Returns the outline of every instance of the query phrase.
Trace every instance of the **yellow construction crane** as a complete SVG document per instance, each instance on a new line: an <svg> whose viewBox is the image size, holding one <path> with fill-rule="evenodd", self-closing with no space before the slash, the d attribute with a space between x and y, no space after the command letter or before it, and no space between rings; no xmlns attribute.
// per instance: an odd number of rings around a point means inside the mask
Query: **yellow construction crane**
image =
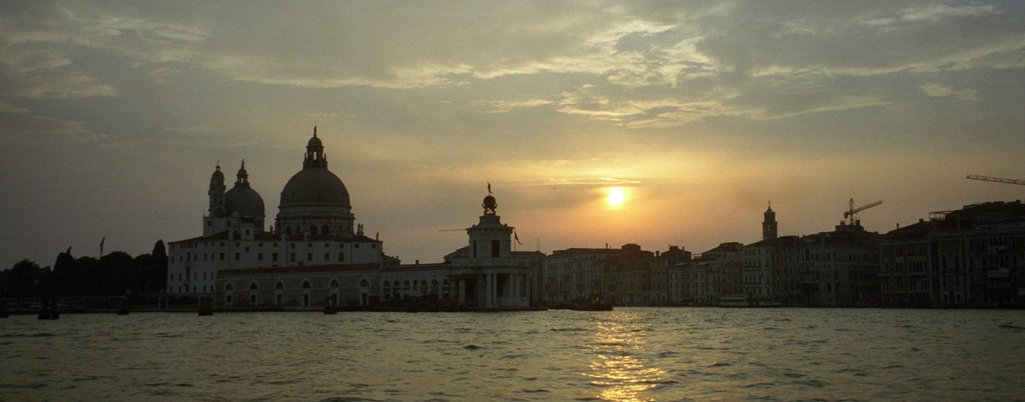
<svg viewBox="0 0 1025 402"><path fill-rule="evenodd" d="M853 198L851 198L849 202L849 210L844 212L844 218L848 220L848 224L853 225L858 222L855 218L855 214L865 210L879 205L884 202L881 200L877 201L855 208Z"/></svg>
<svg viewBox="0 0 1025 402"><path fill-rule="evenodd" d="M985 176L980 175L968 174L966 178L972 180L976 180L1009 184L1021 185L1025 185L1025 180L1004 178Z"/></svg>

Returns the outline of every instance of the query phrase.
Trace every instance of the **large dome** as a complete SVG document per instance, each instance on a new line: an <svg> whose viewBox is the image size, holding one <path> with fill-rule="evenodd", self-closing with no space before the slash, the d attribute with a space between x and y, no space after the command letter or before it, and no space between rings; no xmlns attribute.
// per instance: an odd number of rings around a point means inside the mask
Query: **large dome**
<svg viewBox="0 0 1025 402"><path fill-rule="evenodd" d="M304 205L313 205L336 206L351 208L349 194L343 183L336 175L325 168L317 168L313 167L304 169L294 175L287 183L281 193L280 207Z"/></svg>
<svg viewBox="0 0 1025 402"><path fill-rule="evenodd" d="M224 202L226 213L230 216L237 212L239 217L264 217L264 203L261 196L247 184L245 185L236 185L224 194Z"/></svg>

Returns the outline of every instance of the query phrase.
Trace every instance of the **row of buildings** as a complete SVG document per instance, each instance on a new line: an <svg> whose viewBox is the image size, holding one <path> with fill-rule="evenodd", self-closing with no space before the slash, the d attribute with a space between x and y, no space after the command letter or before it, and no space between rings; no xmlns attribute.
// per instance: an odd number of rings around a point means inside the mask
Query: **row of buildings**
<svg viewBox="0 0 1025 402"><path fill-rule="evenodd" d="M598 300L618 305L841 306L944 307L1025 306L1025 206L1018 202L992 202L939 213L912 225L883 234L866 231L852 214L831 231L802 236L778 236L775 212L769 207L763 215L762 240L751 244L728 242L696 255L678 246L652 252L630 243L619 248L573 248L545 254L535 251L512 251L512 227L502 222L489 185L477 223L466 229L468 243L436 264L404 264L384 253L382 240L365 236L363 226L356 224L347 188L328 168L323 144L315 129L307 144L302 167L284 186L274 224L266 229L263 198L250 187L244 162L230 190L218 165L208 187L209 204L201 236L169 243L167 295L209 298L220 309L302 309L329 306L352 308L522 309L588 303Z"/></svg>
<svg viewBox="0 0 1025 402"><path fill-rule="evenodd" d="M542 298L549 303L560 303L598 295L617 305L817 306L826 307L1025 307L1025 205L1016 201L970 205L954 211L934 212L929 219L882 234L865 230L857 220L842 222L831 231L802 236L777 236L775 214L771 207L764 213L763 240L750 244L729 242L697 255L674 246L663 252L642 251L638 245L628 244L619 249L572 249L556 251L544 259L542 275Z"/></svg>

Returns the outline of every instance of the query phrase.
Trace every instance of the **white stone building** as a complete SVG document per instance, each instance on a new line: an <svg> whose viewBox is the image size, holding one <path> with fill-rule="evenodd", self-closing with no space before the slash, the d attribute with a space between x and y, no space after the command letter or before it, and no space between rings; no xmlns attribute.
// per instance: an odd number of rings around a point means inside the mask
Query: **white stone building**
<svg viewBox="0 0 1025 402"><path fill-rule="evenodd" d="M169 264L166 292L171 295L209 295L214 293L219 271L240 269L359 264L380 264L383 258L381 241L364 236L361 226L355 227L348 191L340 179L328 169L323 145L314 128L314 134L307 145L302 169L289 180L282 191L275 227L264 230L264 200L250 185L244 161L232 189L225 191L224 177L219 165L212 175L208 191L209 209L203 220L203 236L169 243Z"/></svg>

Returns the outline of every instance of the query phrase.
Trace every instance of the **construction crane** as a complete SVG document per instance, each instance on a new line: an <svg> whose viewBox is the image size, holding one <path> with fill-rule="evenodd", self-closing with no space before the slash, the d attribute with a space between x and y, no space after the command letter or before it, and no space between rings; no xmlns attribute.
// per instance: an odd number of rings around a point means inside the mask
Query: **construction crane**
<svg viewBox="0 0 1025 402"><path fill-rule="evenodd" d="M1025 180L1004 178L985 176L980 175L968 174L966 178L972 180L976 180L1009 184L1021 185L1025 185Z"/></svg>
<svg viewBox="0 0 1025 402"><path fill-rule="evenodd" d="M877 201L855 208L853 198L851 198L849 202L849 210L844 212L844 218L848 220L848 224L853 225L858 222L855 218L856 213L860 212L865 210L879 205L884 202L881 200Z"/></svg>

